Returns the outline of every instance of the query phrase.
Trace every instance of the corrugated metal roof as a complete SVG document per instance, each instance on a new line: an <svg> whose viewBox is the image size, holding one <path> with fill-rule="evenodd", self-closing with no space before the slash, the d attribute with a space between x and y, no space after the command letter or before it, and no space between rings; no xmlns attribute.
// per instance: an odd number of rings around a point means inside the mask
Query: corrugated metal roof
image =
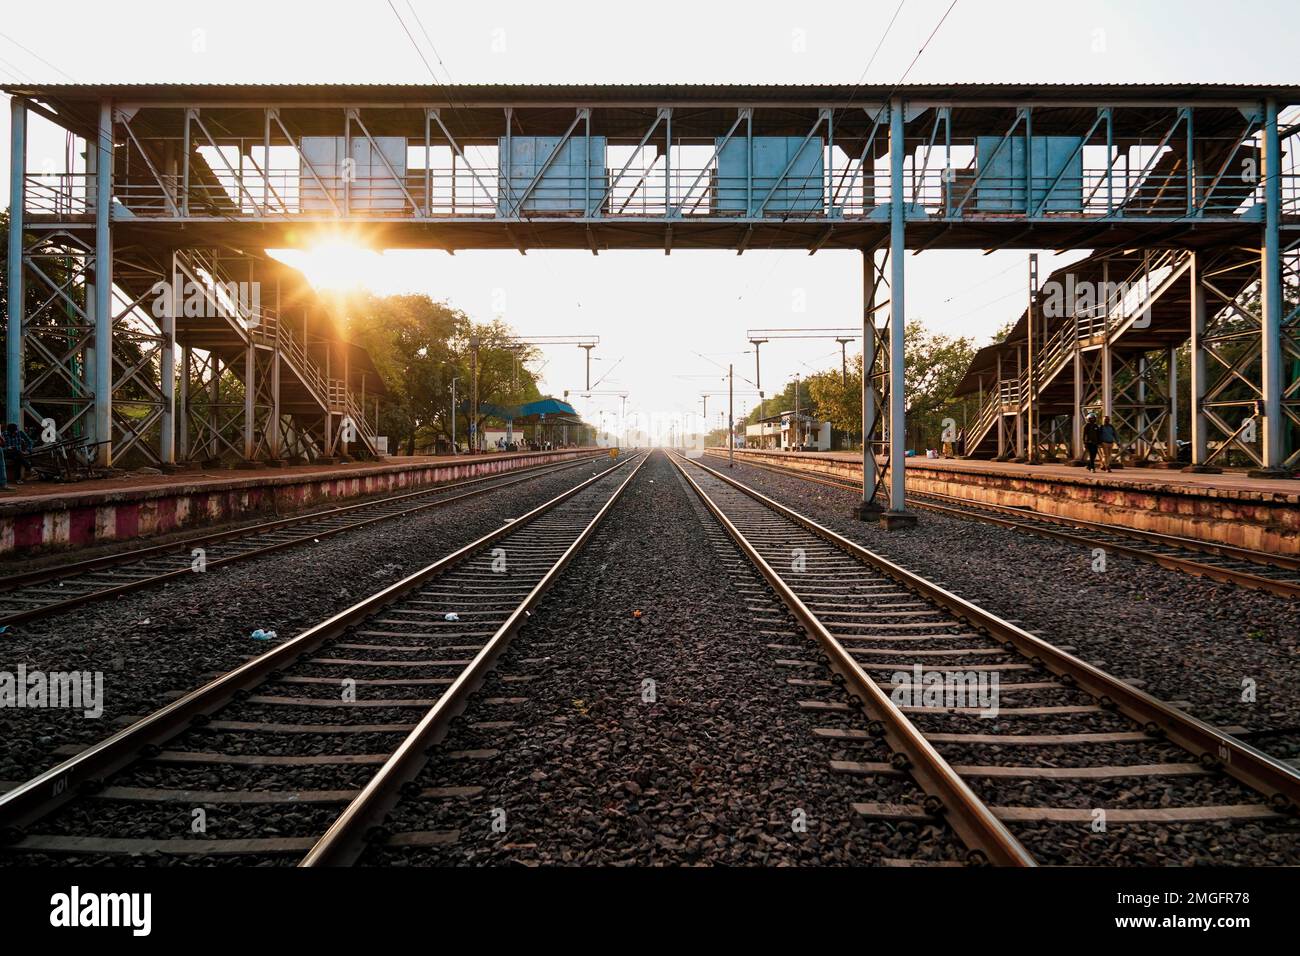
<svg viewBox="0 0 1300 956"><path fill-rule="evenodd" d="M67 98L130 97L171 100L198 96L240 99L270 96L283 99L298 94L318 100L324 92L349 97L366 96L397 101L408 98L447 98L462 101L481 99L583 100L592 102L626 100L797 100L847 102L877 101L892 92L912 98L1083 98L1092 100L1258 98L1272 95L1282 99L1300 99L1300 84L1280 84L1168 82L1162 83L1113 83L1023 84L970 82L911 84L895 88L887 85L809 84L476 84L457 85L377 83L365 84L295 83L221 84L132 83L90 83L7 84L1 87L6 93Z"/></svg>

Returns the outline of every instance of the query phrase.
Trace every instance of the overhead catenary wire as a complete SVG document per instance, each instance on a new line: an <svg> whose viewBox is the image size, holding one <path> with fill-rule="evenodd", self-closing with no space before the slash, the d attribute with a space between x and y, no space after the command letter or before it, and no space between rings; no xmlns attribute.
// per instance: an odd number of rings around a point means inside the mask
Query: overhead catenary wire
<svg viewBox="0 0 1300 956"><path fill-rule="evenodd" d="M451 76L450 72L438 51L413 4L412 0L406 0L407 6L413 17L431 51L446 75L450 84Z"/></svg>
<svg viewBox="0 0 1300 956"><path fill-rule="evenodd" d="M953 0L948 7L917 52L902 75L887 94L886 99L890 99L903 83L939 31L950 14L957 4L959 0Z"/></svg>
<svg viewBox="0 0 1300 956"><path fill-rule="evenodd" d="M0 32L0 38L6 41L44 65L55 71L68 80L72 82L76 82L75 77L43 57L13 38L4 33Z"/></svg>
<svg viewBox="0 0 1300 956"><path fill-rule="evenodd" d="M427 58L404 20L392 0L387 0L388 5L401 26L416 52L430 74L439 85L443 84L433 69Z"/></svg>
<svg viewBox="0 0 1300 956"><path fill-rule="evenodd" d="M477 133L479 128L471 113L455 101L453 95L454 81L430 39L430 48L447 74L447 79L445 83L433 69L418 42L392 0L387 0L389 6L434 82L445 93L449 105L453 111L460 110L467 115L467 122L472 132ZM535 228L527 214L521 217L531 232L535 241L539 238ZM412 6L411 11L428 41L428 34ZM513 187L507 179L503 184L508 194L513 194ZM539 242L536 247L542 248Z"/></svg>

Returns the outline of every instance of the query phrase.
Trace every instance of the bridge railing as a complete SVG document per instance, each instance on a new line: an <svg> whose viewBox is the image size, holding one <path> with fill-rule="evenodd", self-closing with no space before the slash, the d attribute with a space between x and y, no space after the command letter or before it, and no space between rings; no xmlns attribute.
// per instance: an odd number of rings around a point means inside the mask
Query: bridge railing
<svg viewBox="0 0 1300 956"><path fill-rule="evenodd" d="M477 218L508 220L573 217L595 219L678 218L763 219L787 221L879 218L891 198L887 174L863 176L861 169L831 163L810 175L791 174L783 178L723 174L716 163L666 166L661 159L649 168L586 168L579 164L549 168L535 183L517 176L507 179L495 166L456 164L401 170L399 175L331 175L294 167L248 170L211 166L203 176L159 175L114 183L115 218L186 219L251 219L312 217ZM1028 191L1024 177L982 175L975 169L922 168L908 174L903 198L909 219L944 221L999 219L1107 219L1262 218L1263 189L1256 175L1248 171L1196 176L1191 184L1179 173L1139 176L1131 170L1086 166L1079 177L1034 177ZM95 175L83 173L30 173L24 176L26 213L51 219L93 216ZM1300 173L1286 171L1282 176L1282 216L1300 218Z"/></svg>

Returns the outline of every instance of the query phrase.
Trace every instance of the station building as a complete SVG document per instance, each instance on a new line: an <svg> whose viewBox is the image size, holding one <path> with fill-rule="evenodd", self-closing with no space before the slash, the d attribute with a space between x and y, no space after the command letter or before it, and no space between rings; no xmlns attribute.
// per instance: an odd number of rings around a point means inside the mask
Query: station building
<svg viewBox="0 0 1300 956"><path fill-rule="evenodd" d="M811 451L828 451L832 449L832 428L830 423L801 413L797 417L793 411L787 411L760 419L755 423L746 426L745 447L770 450L794 450L799 447Z"/></svg>

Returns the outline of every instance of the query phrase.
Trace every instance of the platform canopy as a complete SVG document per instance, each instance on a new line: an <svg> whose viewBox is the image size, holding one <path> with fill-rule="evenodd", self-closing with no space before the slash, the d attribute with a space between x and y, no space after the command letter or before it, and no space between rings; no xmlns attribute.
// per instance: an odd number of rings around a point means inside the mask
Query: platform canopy
<svg viewBox="0 0 1300 956"><path fill-rule="evenodd" d="M515 421L556 419L561 420L567 418L574 422L581 421L578 413L569 403L550 397L518 405L498 405L480 402L479 409L480 413L503 420Z"/></svg>

